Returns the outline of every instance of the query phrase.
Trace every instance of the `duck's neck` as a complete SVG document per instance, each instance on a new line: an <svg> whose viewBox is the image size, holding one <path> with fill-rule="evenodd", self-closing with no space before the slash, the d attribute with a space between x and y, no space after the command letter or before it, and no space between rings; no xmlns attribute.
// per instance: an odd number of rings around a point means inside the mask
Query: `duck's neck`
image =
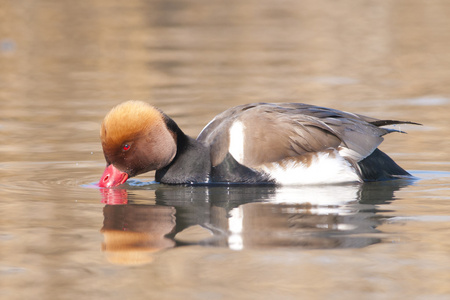
<svg viewBox="0 0 450 300"><path fill-rule="evenodd" d="M182 184L205 183L208 181L211 166L209 149L201 143L194 139L186 135L178 128L176 133L177 139L177 153L172 162L167 166L156 171L155 180L162 183L173 184Z"/></svg>

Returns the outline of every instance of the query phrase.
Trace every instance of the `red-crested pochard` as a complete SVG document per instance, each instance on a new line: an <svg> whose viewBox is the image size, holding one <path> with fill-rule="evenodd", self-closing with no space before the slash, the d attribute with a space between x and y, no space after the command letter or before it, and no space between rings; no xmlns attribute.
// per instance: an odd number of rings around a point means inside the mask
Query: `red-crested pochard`
<svg viewBox="0 0 450 300"><path fill-rule="evenodd" d="M298 103L258 103L242 105L229 109L218 115L205 127L196 139L186 136L172 119L156 108L144 102L138 101L127 101L113 108L106 116L101 127L101 140L107 166L99 183L99 187L112 187L122 184L129 178L156 169L155 177L156 181L169 184L198 184L221 183L262 184L323 184L347 182L357 182L392 179L411 175L399 166L389 157L377 148L383 140L383 136L388 133L401 131L381 127L387 125L408 123L417 124L412 122L391 120L381 120L328 108Z"/></svg>

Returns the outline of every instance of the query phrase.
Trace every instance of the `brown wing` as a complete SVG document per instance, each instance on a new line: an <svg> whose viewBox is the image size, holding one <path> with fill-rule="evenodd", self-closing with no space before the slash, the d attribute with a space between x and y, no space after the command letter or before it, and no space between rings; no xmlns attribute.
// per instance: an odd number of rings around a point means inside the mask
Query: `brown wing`
<svg viewBox="0 0 450 300"><path fill-rule="evenodd" d="M228 152L230 137L230 128L235 121L240 121L244 127L245 144L243 160L238 162L250 167L256 167L265 163L279 161L285 158L299 156L306 153L322 151L331 148L344 149L348 158L356 162L360 161L372 153L383 140L382 135L393 131L377 127L379 120L354 114L331 109L298 103L273 104L267 103L256 103L234 107L220 114L204 128L197 139L211 148L211 158L214 166L220 163L225 157Z"/></svg>

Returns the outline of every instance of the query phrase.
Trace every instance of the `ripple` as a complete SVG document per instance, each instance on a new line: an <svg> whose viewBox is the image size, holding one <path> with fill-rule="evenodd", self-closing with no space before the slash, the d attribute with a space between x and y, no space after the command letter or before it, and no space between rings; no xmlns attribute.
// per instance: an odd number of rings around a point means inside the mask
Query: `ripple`
<svg viewBox="0 0 450 300"><path fill-rule="evenodd" d="M446 171L441 171L421 170L412 170L414 171L409 171L411 174L412 175L420 180L421 179L427 179L427 180L431 179L446 178L450 177L450 172ZM430 164L428 161L427 164Z"/></svg>
<svg viewBox="0 0 450 300"><path fill-rule="evenodd" d="M83 184L91 182L100 175L99 163L92 161L65 161L37 162L23 161L21 162L4 162L0 164L0 168L3 176L0 179L0 184L2 187L2 193L9 195L15 194L26 195L32 197L41 197L44 195L48 197L56 196L57 197L61 195L60 191L78 189Z"/></svg>
<svg viewBox="0 0 450 300"><path fill-rule="evenodd" d="M405 222L415 221L420 222L450 222L450 216L446 216L440 215L442 216L436 215L424 215L422 216L418 216L398 217L393 217L388 219L388 223Z"/></svg>

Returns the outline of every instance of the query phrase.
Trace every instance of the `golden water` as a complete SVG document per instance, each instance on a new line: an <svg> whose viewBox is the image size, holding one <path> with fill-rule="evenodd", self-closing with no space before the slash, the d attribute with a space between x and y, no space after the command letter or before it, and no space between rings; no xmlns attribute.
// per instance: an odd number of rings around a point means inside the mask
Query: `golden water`
<svg viewBox="0 0 450 300"><path fill-rule="evenodd" d="M0 249L0 298L7 299L429 299L450 298L450 118L450 1L420 1L404 0L382 1L139 1L53 1L49 0L21 1L0 0ZM195 137L213 116L231 106L258 101L306 102L381 118L409 120L425 124L421 126L402 125L408 135L390 134L380 148L417 177L417 181L322 187L273 188L173 187L151 184L153 174L144 174L122 189L103 193L90 185L98 180L105 166L98 135L100 121L111 107L127 99L147 100L171 115L186 132Z"/></svg>

